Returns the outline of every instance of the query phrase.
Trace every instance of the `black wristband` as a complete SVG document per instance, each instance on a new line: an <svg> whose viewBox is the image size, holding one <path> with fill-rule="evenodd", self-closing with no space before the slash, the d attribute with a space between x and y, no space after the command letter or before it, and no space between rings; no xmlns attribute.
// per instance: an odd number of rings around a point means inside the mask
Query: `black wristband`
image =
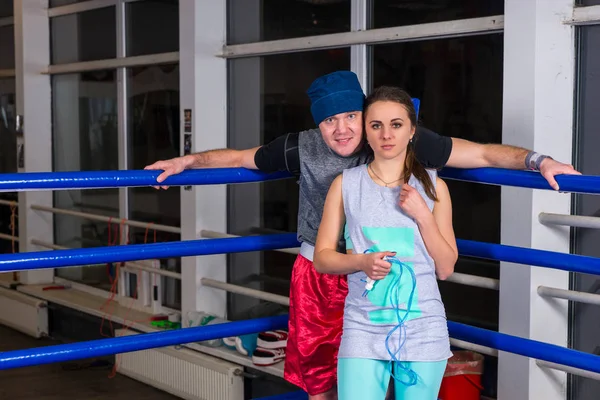
<svg viewBox="0 0 600 400"><path fill-rule="evenodd" d="M525 161L526 169L528 169L534 171L540 171L540 167L543 160L548 158L552 160L552 157L531 151L527 154Z"/></svg>
<svg viewBox="0 0 600 400"><path fill-rule="evenodd" d="M529 151L525 159L525 169L532 169L531 166L530 162L532 157L535 153L533 151Z"/></svg>
<svg viewBox="0 0 600 400"><path fill-rule="evenodd" d="M541 167L541 164L543 160L548 159L552 159L552 157L546 155L542 155L536 159L535 164L536 171L540 171Z"/></svg>

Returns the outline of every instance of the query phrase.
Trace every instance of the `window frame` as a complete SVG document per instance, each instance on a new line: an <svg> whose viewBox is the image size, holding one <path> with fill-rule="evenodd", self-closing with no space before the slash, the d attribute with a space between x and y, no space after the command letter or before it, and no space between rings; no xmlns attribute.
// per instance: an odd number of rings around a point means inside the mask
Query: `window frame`
<svg viewBox="0 0 600 400"><path fill-rule="evenodd" d="M104 8L113 7L116 15L116 31L117 47L116 58L81 62L50 64L40 73L49 75L72 74L113 68L116 72L117 98L118 156L118 165L120 170L127 170L129 161L129 143L128 92L129 78L127 72L128 68L142 66L153 66L167 64L179 63L179 51L163 53L157 53L139 56L127 56L127 21L126 4L145 0L90 0L88 1L61 6L49 7L48 12L49 19ZM121 303L129 305L132 294L130 290L130 277L137 272L137 276L141 276L137 270L128 272L121 270L117 295L117 300ZM130 215L129 198L129 188L119 188L119 219L128 220ZM78 289L93 294L110 292L81 283L71 282L77 285ZM140 301L136 300L133 307L137 309L147 311ZM180 313L182 311L163 306L164 311L171 313ZM128 238L122 236L120 244L125 245ZM64 278L54 277L62 281L69 281ZM170 228L180 229L180 227L166 227ZM159 230L159 226L154 226Z"/></svg>

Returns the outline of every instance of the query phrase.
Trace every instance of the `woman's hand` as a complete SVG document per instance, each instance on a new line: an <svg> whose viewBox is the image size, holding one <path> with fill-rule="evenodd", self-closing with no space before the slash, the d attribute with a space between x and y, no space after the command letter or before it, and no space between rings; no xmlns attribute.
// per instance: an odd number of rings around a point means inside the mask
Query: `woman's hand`
<svg viewBox="0 0 600 400"><path fill-rule="evenodd" d="M390 271L391 267L391 263L384 260L384 257L389 256L394 256L397 254L394 252L377 252L361 255L362 259L363 258L360 269L370 278L373 280L379 280L383 279L387 276Z"/></svg>
<svg viewBox="0 0 600 400"><path fill-rule="evenodd" d="M432 214L420 193L414 188L407 184L403 184L400 195L398 204L403 211L417 222L421 221L425 218L432 217Z"/></svg>

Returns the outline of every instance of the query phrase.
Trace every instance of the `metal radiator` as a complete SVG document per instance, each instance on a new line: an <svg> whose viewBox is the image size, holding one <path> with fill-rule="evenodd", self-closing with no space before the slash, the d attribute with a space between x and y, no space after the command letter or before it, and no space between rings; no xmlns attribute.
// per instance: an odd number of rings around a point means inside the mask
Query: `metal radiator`
<svg viewBox="0 0 600 400"><path fill-rule="evenodd" d="M37 338L48 335L48 314L46 301L37 299L16 291L0 287L0 324L10 327L26 334Z"/></svg>
<svg viewBox="0 0 600 400"><path fill-rule="evenodd" d="M242 374L243 370L241 366L185 348L166 347L128 353L119 354L116 359L118 372L184 399L195 400L242 400L244 396L244 383ZM115 336L135 335L139 332L127 331L121 329L116 331Z"/></svg>

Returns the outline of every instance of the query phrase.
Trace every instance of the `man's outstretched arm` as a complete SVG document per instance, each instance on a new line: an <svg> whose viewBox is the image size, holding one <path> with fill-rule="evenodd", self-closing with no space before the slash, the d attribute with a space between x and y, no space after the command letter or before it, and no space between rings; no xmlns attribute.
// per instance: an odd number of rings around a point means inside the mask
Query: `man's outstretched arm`
<svg viewBox="0 0 600 400"><path fill-rule="evenodd" d="M209 168L232 168L241 167L249 169L257 169L254 159L256 153L260 147L244 150L224 149L217 149L159 161L145 167L144 170L164 170L157 178L157 183L161 183L170 176L181 173L184 169ZM166 185L161 188L167 189Z"/></svg>
<svg viewBox="0 0 600 400"><path fill-rule="evenodd" d="M298 133L290 133L279 137L265 145L244 150L224 149L211 150L156 162L144 168L148 170L160 170L164 171L157 177L157 183L162 183L167 177L180 173L186 169L211 168L237 168L256 169L268 173L286 170L293 174L298 174L299 168ZM165 190L168 186L160 186Z"/></svg>
<svg viewBox="0 0 600 400"><path fill-rule="evenodd" d="M538 169L542 175L548 182L553 189L558 190L559 186L554 177L555 175L568 174L581 174L572 167L572 165L561 163L549 157L543 157L526 149L509 145L491 144L481 144L457 138L452 138L452 149L448 160L446 164L448 167L463 168L471 168L490 167L512 169L520 170L525 169Z"/></svg>

